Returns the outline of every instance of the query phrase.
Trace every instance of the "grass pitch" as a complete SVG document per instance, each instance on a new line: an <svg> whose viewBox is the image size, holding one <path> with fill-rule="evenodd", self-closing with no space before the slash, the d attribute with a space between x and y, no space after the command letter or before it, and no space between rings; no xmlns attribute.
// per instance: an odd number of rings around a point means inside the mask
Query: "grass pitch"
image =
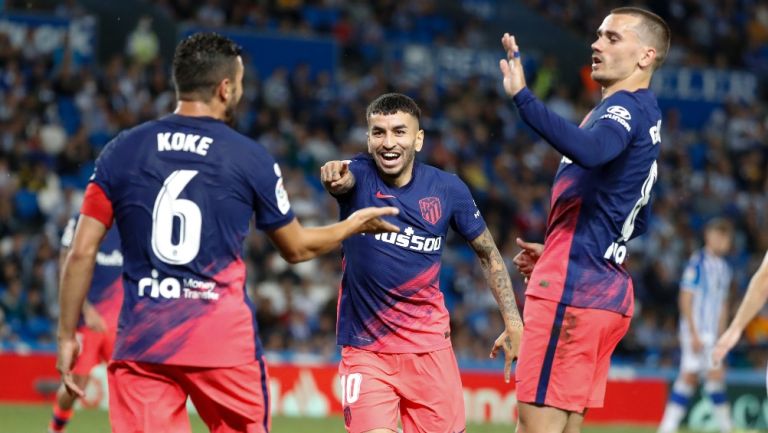
<svg viewBox="0 0 768 433"><path fill-rule="evenodd" d="M51 407L47 405L0 405L0 433L45 433L50 419ZM293 418L278 416L272 418L272 433L306 433L345 432L343 422L340 417L317 418ZM68 433L110 433L107 412L99 410L81 410L76 412L67 429ZM656 429L648 427L640 427L625 425L588 427L583 430L584 433L653 433ZM513 433L513 426L507 425L481 424L468 424L467 433ZM198 416L194 415L191 417L193 433L204 433L208 431Z"/></svg>

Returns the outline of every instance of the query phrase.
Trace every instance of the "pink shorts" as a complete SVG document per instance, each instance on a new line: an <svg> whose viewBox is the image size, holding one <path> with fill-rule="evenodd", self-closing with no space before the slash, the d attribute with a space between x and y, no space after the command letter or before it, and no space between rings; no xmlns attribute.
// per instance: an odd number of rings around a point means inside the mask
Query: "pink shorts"
<svg viewBox="0 0 768 433"><path fill-rule="evenodd" d="M518 402L549 406L568 411L582 413L585 408L602 407L610 364L610 357L616 346L629 329L630 317L606 310L573 307L537 297L527 296L524 311L524 329L515 376Z"/></svg>
<svg viewBox="0 0 768 433"><path fill-rule="evenodd" d="M111 328L104 332L96 332L86 326L81 326L77 331L76 337L80 344L81 348L80 353L74 364L72 371L74 375L85 376L89 375L93 367L103 362L108 362L111 358L115 342L116 333L116 329Z"/></svg>
<svg viewBox="0 0 768 433"><path fill-rule="evenodd" d="M451 347L431 352L394 354L372 352L345 345L342 350L342 358L339 369L342 386L342 403L346 428L349 433L359 433L378 428L385 428L398 431L398 414L401 418L404 432L432 433L463 432L466 424L462 387L457 363Z"/></svg>
<svg viewBox="0 0 768 433"><path fill-rule="evenodd" d="M111 361L108 368L109 392L109 415L113 433L190 433L190 423L186 408L187 396L191 398L199 414L212 433L246 432L251 433L268 433L270 425L267 370L264 361L260 359L241 366L220 368L177 366L127 361Z"/></svg>

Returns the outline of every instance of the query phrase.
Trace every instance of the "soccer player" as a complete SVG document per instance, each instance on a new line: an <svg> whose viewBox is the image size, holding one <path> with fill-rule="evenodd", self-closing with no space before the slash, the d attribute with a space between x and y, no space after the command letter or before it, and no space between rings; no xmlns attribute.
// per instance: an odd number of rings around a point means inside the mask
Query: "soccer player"
<svg viewBox="0 0 768 433"><path fill-rule="evenodd" d="M185 404L189 396L211 432L268 432L270 421L267 377L252 304L246 295L242 245L254 213L256 227L265 231L285 259L293 263L309 259L338 247L344 238L360 232L398 231L396 227L378 217L396 215L397 208L366 208L333 225L306 229L294 218L279 167L263 146L229 128L243 91L243 65L239 47L229 39L213 33L197 33L179 42L172 62L178 102L175 113L122 132L103 149L86 192L75 235L62 272L57 366L68 389L82 397L82 389L73 382L71 367L80 347L74 332L91 277L98 245L114 220L120 233L124 258L123 279L125 294L113 357L109 365L110 419L113 432L186 432L190 430Z"/></svg>
<svg viewBox="0 0 768 433"><path fill-rule="evenodd" d="M96 265L94 269L93 278L84 303L82 317L79 322L76 335L81 345L81 351L72 369L74 383L81 389L85 388L89 380L90 371L96 364L110 361L113 350L119 312L123 299L123 286L121 277L123 258L120 248L120 235L114 226L106 234L99 247L96 257ZM57 392L49 428L50 433L62 433L73 414L73 406L78 396L67 391L63 383ZM59 264L62 268L73 239L78 215L69 220L62 236Z"/></svg>
<svg viewBox="0 0 768 433"><path fill-rule="evenodd" d="M768 252L766 252L761 264L750 280L746 293L734 317L725 331L718 340L712 352L713 361L715 365L720 365L724 358L740 339L744 329L763 307L768 299ZM766 385L768 391L768 378Z"/></svg>
<svg viewBox="0 0 768 433"><path fill-rule="evenodd" d="M524 315L525 326L516 373L517 395L519 403L519 432L579 432L588 407L602 407L612 351L628 329L633 309L632 279L622 265L627 255L626 242L645 232L651 191L656 178L660 142L661 116L655 96L648 88L653 73L662 63L669 47L670 33L667 24L653 13L634 7L613 9L598 28L596 41L592 45L592 77L602 88L602 100L577 127L552 112L527 88L518 45L513 37L506 33L501 40L508 58L500 61L504 89L513 100L525 122L563 155L552 189L551 206L544 245L517 241L524 250L513 259L520 271L528 279Z"/></svg>
<svg viewBox="0 0 768 433"><path fill-rule="evenodd" d="M415 161L415 155L422 147L425 132L419 127L420 109L412 99L402 94L392 93L379 96L367 108L368 154L349 161L330 161L321 168L323 186L338 200L342 219L365 206L388 204L401 209L396 221L401 233L353 236L343 242L343 271L338 304L337 342L342 348L342 359L339 368L345 424L349 433L389 433L397 431L399 415L404 432L462 432L466 429L462 386L450 339L449 318L439 286L440 265L449 226L468 241L479 258L487 280L499 305L506 329L493 345L492 356L502 349L505 354L505 379L509 381L511 363L516 357L522 329L510 278L504 262L467 187L457 176Z"/></svg>
<svg viewBox="0 0 768 433"><path fill-rule="evenodd" d="M698 383L698 376L706 373L707 379L704 388L713 403L716 418L722 433L729 433L732 429L730 411L725 392L724 373L721 365L715 366L712 361L712 350L718 335L724 330L727 319L728 304L727 298L733 276L730 267L723 257L728 253L731 247L733 228L727 220L717 218L710 221L706 226L704 235L705 243L704 247L692 255L684 271L680 285L679 305L680 311L679 337L681 344L681 357L680 374L675 381L658 433L671 433L676 432Z"/></svg>

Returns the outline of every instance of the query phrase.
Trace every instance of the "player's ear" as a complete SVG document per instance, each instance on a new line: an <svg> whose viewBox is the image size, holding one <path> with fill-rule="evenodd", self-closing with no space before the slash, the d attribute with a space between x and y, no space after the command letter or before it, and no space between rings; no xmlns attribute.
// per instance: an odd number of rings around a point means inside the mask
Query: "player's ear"
<svg viewBox="0 0 768 433"><path fill-rule="evenodd" d="M642 69L646 69L653 66L655 61L657 52L655 48L651 46L643 47L643 52L641 57L638 63Z"/></svg>
<svg viewBox="0 0 768 433"><path fill-rule="evenodd" d="M217 87L216 94L217 97L224 102L226 102L230 99L234 97L230 79L228 78L224 78Z"/></svg>
<svg viewBox="0 0 768 433"><path fill-rule="evenodd" d="M416 152L420 151L423 145L424 139L425 134L423 129L419 129L416 138L414 145Z"/></svg>

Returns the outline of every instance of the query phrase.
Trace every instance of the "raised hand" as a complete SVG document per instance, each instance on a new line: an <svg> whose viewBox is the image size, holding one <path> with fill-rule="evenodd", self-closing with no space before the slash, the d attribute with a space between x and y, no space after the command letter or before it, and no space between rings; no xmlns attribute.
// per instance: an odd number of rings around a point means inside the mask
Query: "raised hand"
<svg viewBox="0 0 768 433"><path fill-rule="evenodd" d="M503 86L507 94L511 97L515 96L519 91L526 87L526 82L521 60L519 48L516 42L515 37L505 33L501 41L508 58L500 60L500 68L503 75Z"/></svg>

